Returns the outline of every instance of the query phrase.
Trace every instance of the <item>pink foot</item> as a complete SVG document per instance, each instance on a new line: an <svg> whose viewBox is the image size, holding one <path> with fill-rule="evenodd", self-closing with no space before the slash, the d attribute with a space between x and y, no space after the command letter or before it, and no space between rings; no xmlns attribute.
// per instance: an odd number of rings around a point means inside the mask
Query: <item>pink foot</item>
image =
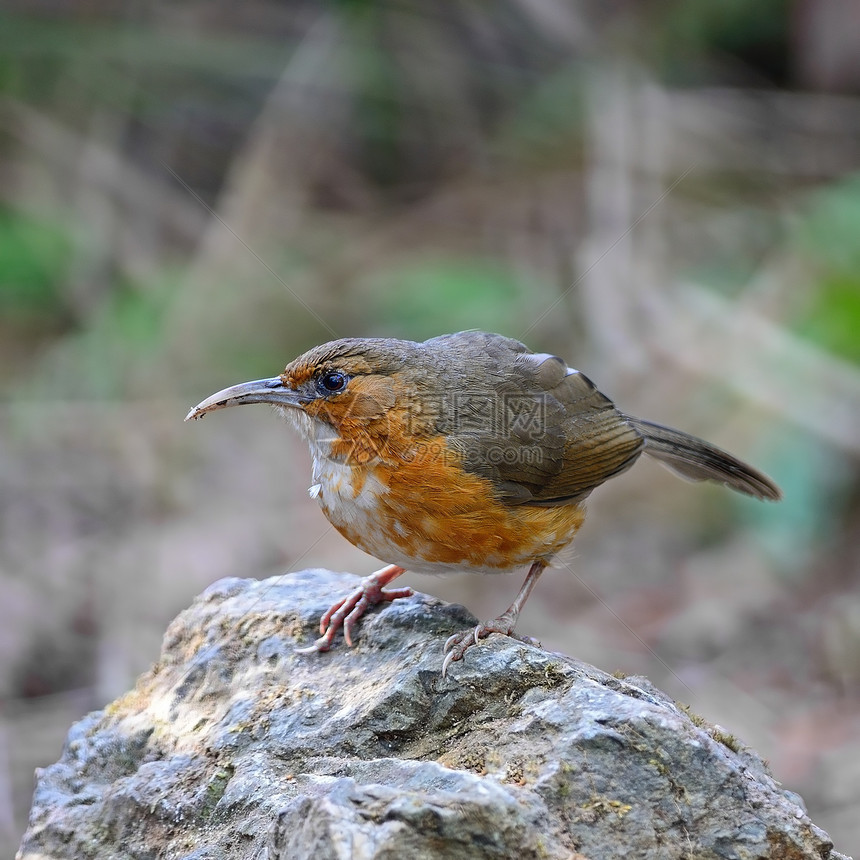
<svg viewBox="0 0 860 860"><path fill-rule="evenodd" d="M443 679L451 663L462 659L469 648L478 644L480 639L485 638L494 631L526 643L540 645L538 641L531 638L514 634L514 629L520 612L535 584L546 566L546 561L538 560L533 563L519 592L510 607L497 618L483 624L479 624L472 630L468 630L452 635L446 642L443 650L446 655L443 663L442 672Z"/></svg>
<svg viewBox="0 0 860 860"><path fill-rule="evenodd" d="M516 615L512 615L506 612L497 618L478 625L472 629L459 632L449 637L445 644L443 651L446 655L442 669L442 677L444 678L451 663L462 659L469 648L478 644L480 640L487 637L493 633L498 633L528 644L541 645L538 641L531 637L518 635L513 632L517 620Z"/></svg>
<svg viewBox="0 0 860 860"><path fill-rule="evenodd" d="M328 651L338 630L343 626L345 642L352 648L353 642L352 635L357 622L367 609L381 602L412 596L413 590L408 587L386 590L384 586L406 571L402 568L392 564L363 579L360 585L346 597L333 605L322 615L320 623L320 637L311 645L305 648L295 649L297 653L305 654Z"/></svg>

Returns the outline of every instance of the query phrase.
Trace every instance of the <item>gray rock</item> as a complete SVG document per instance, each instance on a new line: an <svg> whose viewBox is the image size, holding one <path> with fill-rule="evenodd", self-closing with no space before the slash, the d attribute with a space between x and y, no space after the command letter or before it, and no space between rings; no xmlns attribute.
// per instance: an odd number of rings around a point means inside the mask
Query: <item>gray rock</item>
<svg viewBox="0 0 860 860"><path fill-rule="evenodd" d="M475 622L465 610L422 595L383 606L361 620L358 646L310 656L294 653L315 636L319 616L334 596L355 586L356 577L317 570L262 581L230 579L215 583L170 625L159 661L128 694L72 727L59 762L38 772L32 810L18 858L217 860L222 858L368 860L443 858L450 860L616 858L723 860L840 858L827 835L809 820L797 796L780 788L759 757L722 731L687 713L643 678L617 679L579 661L494 635L441 678L442 645L449 634Z"/></svg>

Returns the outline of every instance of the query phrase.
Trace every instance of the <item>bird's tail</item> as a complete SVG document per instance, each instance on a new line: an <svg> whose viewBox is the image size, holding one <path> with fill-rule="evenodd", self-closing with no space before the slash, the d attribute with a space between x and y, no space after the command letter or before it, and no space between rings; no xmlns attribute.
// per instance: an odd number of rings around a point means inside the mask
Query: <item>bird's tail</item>
<svg viewBox="0 0 860 860"><path fill-rule="evenodd" d="M644 453L659 460L682 477L695 481L709 480L724 484L734 490L757 498L776 501L783 497L780 488L765 475L732 455L703 440L678 430L626 415L627 422L639 432L645 440Z"/></svg>

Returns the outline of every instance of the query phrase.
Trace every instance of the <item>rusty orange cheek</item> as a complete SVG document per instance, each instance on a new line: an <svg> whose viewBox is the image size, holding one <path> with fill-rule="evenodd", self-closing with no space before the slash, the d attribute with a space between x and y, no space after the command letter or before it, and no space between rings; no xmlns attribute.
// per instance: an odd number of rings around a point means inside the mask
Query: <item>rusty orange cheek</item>
<svg viewBox="0 0 860 860"><path fill-rule="evenodd" d="M395 406L396 398L395 390L391 379L381 376L366 376L351 380L347 389L346 396L349 400L348 410L350 415L358 419L372 419L381 417Z"/></svg>

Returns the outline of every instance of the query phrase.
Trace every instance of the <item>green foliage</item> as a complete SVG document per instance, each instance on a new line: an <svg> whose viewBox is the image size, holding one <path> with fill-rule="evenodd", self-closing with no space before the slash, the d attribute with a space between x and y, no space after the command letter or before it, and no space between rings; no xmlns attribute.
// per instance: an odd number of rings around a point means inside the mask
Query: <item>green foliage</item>
<svg viewBox="0 0 860 860"><path fill-rule="evenodd" d="M151 360L158 355L164 339L164 319L177 282L175 276L165 272L160 278L154 277L144 285L120 281L115 288L90 315L87 327L70 337L62 365L50 367L50 371L41 381L41 394L46 397L59 392L65 397L81 397L102 398L125 397L139 389L138 376L147 375ZM32 392L37 382L30 383Z"/></svg>
<svg viewBox="0 0 860 860"><path fill-rule="evenodd" d="M354 132L363 151L365 167L370 175L383 186L402 179L398 143L403 133L405 96L401 91L403 74L391 53L382 48L378 10L371 5L353 1L343 5L352 7L343 22L349 26L351 35L350 50L346 52L349 84L356 102L353 117Z"/></svg>
<svg viewBox="0 0 860 860"><path fill-rule="evenodd" d="M538 81L528 94L523 96L502 128L497 146L506 153L516 156L518 160L541 164L552 160L555 153L566 162L570 160L572 144L579 145L583 127L585 110L583 95L584 70L580 64L573 63L558 72Z"/></svg>
<svg viewBox="0 0 860 860"><path fill-rule="evenodd" d="M67 232L58 224L36 219L2 207L0 211L0 311L6 318L27 319L44 316L55 317L62 309L60 287L70 260L72 243Z"/></svg>
<svg viewBox="0 0 860 860"><path fill-rule="evenodd" d="M805 318L797 328L800 334L824 346L839 356L860 364L860 271L854 277L827 279L821 282Z"/></svg>
<svg viewBox="0 0 860 860"><path fill-rule="evenodd" d="M378 273L368 286L373 310L369 317L384 332L420 340L447 332L476 328L516 335L521 296L525 293L524 287L511 272L499 266L480 259L432 259L407 264Z"/></svg>
<svg viewBox="0 0 860 860"><path fill-rule="evenodd" d="M751 3L746 0L713 0L691 3L686 0L676 0L663 7L660 21L654 25L654 60L669 79L683 84L701 75L703 66L731 56L754 66L756 70L776 79L786 76L788 63L790 10L788 0L761 0Z"/></svg>
<svg viewBox="0 0 860 860"><path fill-rule="evenodd" d="M734 298L740 296L748 287L760 269L762 261L784 247L785 239L785 225L776 212L760 205L742 205L742 192L738 190L730 201L708 200L708 215L697 225L686 225L685 230L690 239L686 246L678 248L676 255L691 281L708 286L726 297ZM723 184L723 176L714 181Z"/></svg>
<svg viewBox="0 0 860 860"><path fill-rule="evenodd" d="M831 271L846 274L860 270L860 173L843 178L836 184L821 191L813 197L807 215L798 232L798 239L802 248L819 264Z"/></svg>
<svg viewBox="0 0 860 860"><path fill-rule="evenodd" d="M750 460L760 466L777 480L785 496L778 505L765 504L749 498L732 495L731 500L740 521L751 528L770 556L787 575L795 575L810 563L811 554L830 539L841 521L848 499L848 488L854 476L842 455L809 434L784 428L780 434L763 444L760 453L752 452Z"/></svg>
<svg viewBox="0 0 860 860"><path fill-rule="evenodd" d="M160 284L156 283L149 284L144 288L127 286L118 290L111 298L106 313L106 323L121 341L131 350L144 353L151 352L158 346L161 334L161 323L172 283L168 281Z"/></svg>
<svg viewBox="0 0 860 860"><path fill-rule="evenodd" d="M817 289L810 292L809 301L795 327L799 333L841 357L860 363L860 240L860 175L853 175L813 197L807 216L799 227L797 239L800 250L812 263L817 276Z"/></svg>
<svg viewBox="0 0 860 860"><path fill-rule="evenodd" d="M755 3L750 3L746 0L713 0L691 4L683 0L679 0L670 6L664 22L664 30L667 36L675 39L688 49L694 47L702 51L710 49L741 51L763 42L777 40L785 37L788 23L788 0L759 0Z"/></svg>
<svg viewBox="0 0 860 860"><path fill-rule="evenodd" d="M141 67L159 71L180 70L209 75L274 75L284 59L284 45L273 38L236 34L224 35L184 28L165 30L137 21L132 25L119 21L100 21L87 17L57 17L18 15L0 12L0 54L6 61L15 60L33 69L47 62L89 60L97 64L109 63L126 68Z"/></svg>

